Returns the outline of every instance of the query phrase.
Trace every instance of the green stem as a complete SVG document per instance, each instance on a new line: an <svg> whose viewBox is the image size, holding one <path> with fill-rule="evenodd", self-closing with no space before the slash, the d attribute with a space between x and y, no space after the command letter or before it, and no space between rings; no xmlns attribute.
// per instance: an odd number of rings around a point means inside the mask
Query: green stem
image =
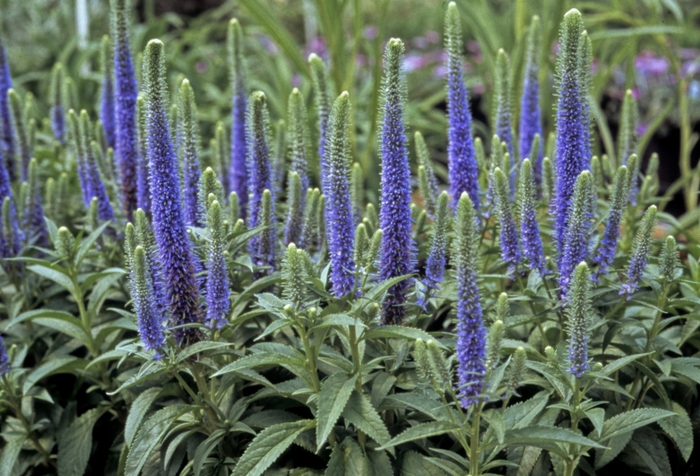
<svg viewBox="0 0 700 476"><path fill-rule="evenodd" d="M483 403L478 403L472 414L471 446L469 454L470 472L470 476L479 476L480 472L479 463L479 449L480 427L480 414Z"/></svg>

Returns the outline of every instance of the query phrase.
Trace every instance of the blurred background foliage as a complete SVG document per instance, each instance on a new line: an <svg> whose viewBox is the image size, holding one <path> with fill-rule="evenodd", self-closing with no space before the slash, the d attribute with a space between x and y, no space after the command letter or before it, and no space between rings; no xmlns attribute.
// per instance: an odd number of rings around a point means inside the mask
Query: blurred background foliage
<svg viewBox="0 0 700 476"><path fill-rule="evenodd" d="M422 131L444 178L446 130L442 43L442 24L447 0L136 0L131 39L138 72L141 52L150 38L161 38L166 44L169 80L173 93L183 77L188 77L196 93L205 145L209 142L219 121L230 127L230 89L224 38L228 19L240 17L246 36L245 48L250 90L261 89L268 95L273 123L286 117L286 100L292 88L298 86L311 106L311 86L306 58L313 51L329 61L335 94L348 89L353 99L355 126L354 151L365 172L368 198L376 200L379 180L375 133L379 94L379 76L383 46L390 37L401 37L406 43L409 96L408 111L411 131ZM554 98L554 62L559 24L564 13L573 6L581 10L593 43L594 67L591 95L596 154L606 153L614 159L616 128L622 96L627 88L632 88L640 103L640 148L645 161L653 151L661 156L660 185L666 196L661 204L690 223L700 218L696 200L700 177L698 137L700 113L700 3L695 0L457 0L462 16L465 39L465 69L475 120L475 131L488 146L494 62L498 48L504 48L511 57L512 90L516 119L522 80L525 38L532 15L541 16L543 34L541 78L545 131L553 131L552 105ZM47 97L51 67L60 60L77 86L79 107L96 110L99 87L99 41L108 30L108 0L0 0L0 32L5 41L16 87L40 97ZM46 101L37 101L35 115L39 118L49 117ZM50 144L49 128L38 138ZM80 22L88 26L86 34L78 32Z"/></svg>

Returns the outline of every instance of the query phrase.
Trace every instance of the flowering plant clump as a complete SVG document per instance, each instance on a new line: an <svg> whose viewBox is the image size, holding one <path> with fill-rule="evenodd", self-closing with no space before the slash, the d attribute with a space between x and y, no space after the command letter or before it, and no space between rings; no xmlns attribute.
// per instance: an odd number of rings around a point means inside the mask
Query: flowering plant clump
<svg viewBox="0 0 700 476"><path fill-rule="evenodd" d="M226 83L206 87L228 89L229 117L217 117L210 148L202 148L200 109L212 114L198 81L172 76L167 40L150 39L140 54L132 54L131 2L111 0L111 32L99 43L99 95L78 98L67 67L58 62L46 79L47 98L37 98L13 83L4 43L0 43L0 299L0 475L378 475L604 475L621 468L657 475L689 474L700 377L698 246L685 224L663 211L655 175L662 157L653 157L645 169L635 130L637 104L631 92L625 95L618 141L596 135L591 118L603 119L591 95L592 41L576 8L563 15L552 79L557 93L553 112L540 107L545 68L543 20L536 15L523 35L523 48L494 55L491 131L476 133L463 66L462 12L451 2L444 13L444 74L444 127L411 131L411 81L407 81L406 54L412 44L393 37L378 49L372 112L377 181L356 149L361 95L337 78L340 59L312 53L299 78L279 96L274 78L255 78L247 51L256 40L237 19L225 21ZM447 168L432 156L445 149ZM542 118L553 117L553 131L547 131Z"/></svg>

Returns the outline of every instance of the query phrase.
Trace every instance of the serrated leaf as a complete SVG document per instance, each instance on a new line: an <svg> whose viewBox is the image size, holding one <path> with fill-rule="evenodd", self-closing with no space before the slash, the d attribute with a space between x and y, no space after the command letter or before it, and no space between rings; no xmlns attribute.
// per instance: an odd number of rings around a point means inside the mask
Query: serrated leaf
<svg viewBox="0 0 700 476"><path fill-rule="evenodd" d="M321 386L321 390L317 402L317 415L316 444L318 452L326 441L336 422L345 408L354 388L358 375L349 376L344 373L335 373L328 377Z"/></svg>
<svg viewBox="0 0 700 476"><path fill-rule="evenodd" d="M435 476L445 474L426 458L422 455L413 451L407 451L404 455L401 467L400 476Z"/></svg>
<svg viewBox="0 0 700 476"><path fill-rule="evenodd" d="M38 275L50 280L58 284L72 294L76 294L76 286L75 284L68 274L67 270L57 265L34 264L26 268Z"/></svg>
<svg viewBox="0 0 700 476"><path fill-rule="evenodd" d="M366 454L369 460L371 471L372 476L394 476L394 472L392 467L391 462L386 452L382 451L371 451Z"/></svg>
<svg viewBox="0 0 700 476"><path fill-rule="evenodd" d="M507 407L503 415L503 419L508 429L522 428L526 426L531 422L539 415L546 405L548 401L549 394L545 392L541 392L526 401Z"/></svg>
<svg viewBox="0 0 700 476"><path fill-rule="evenodd" d="M226 342L201 341L191 345L182 350L177 356L177 362L181 362L196 354L207 351L211 350L220 349L234 345L234 344Z"/></svg>
<svg viewBox="0 0 700 476"><path fill-rule="evenodd" d="M199 444L195 453L193 463L194 476L198 476L201 474L202 468L206 459L214 448L226 435L227 431L223 429L218 429L211 434L206 440Z"/></svg>
<svg viewBox="0 0 700 476"><path fill-rule="evenodd" d="M599 438L603 429L604 422L605 416L605 410L601 408L595 408L584 411L586 415L593 424L597 433L597 435Z"/></svg>
<svg viewBox="0 0 700 476"><path fill-rule="evenodd" d="M128 455L125 470L125 476L138 476L148 459L153 450L160 445L162 439L168 429L175 419L183 412L185 405L181 404L177 404L163 408L152 415L141 428L137 433Z"/></svg>
<svg viewBox="0 0 700 476"><path fill-rule="evenodd" d="M600 438L596 440L600 442L605 442L619 435L629 432L665 418L672 417L674 413L664 410L652 408L642 408L628 411L617 415L604 422Z"/></svg>
<svg viewBox="0 0 700 476"><path fill-rule="evenodd" d="M5 436L6 442L0 453L0 475L11 475L16 462L23 445L26 440L26 435L19 433L6 433Z"/></svg>
<svg viewBox="0 0 700 476"><path fill-rule="evenodd" d="M642 357L652 354L652 352L648 353L636 354L617 359L611 362L601 369L600 373L608 376L632 362Z"/></svg>
<svg viewBox="0 0 700 476"><path fill-rule="evenodd" d="M341 444L334 446L325 472L325 476L365 476L369 474L370 470L368 460L357 443L350 437L346 437Z"/></svg>
<svg viewBox="0 0 700 476"><path fill-rule="evenodd" d="M593 448L604 448L603 446L592 440L570 430L556 427L534 426L531 427L508 430L503 441L503 445L525 445L541 447L566 457L566 453L551 444L565 443L576 444Z"/></svg>
<svg viewBox="0 0 700 476"><path fill-rule="evenodd" d="M612 440L608 442L608 449L596 449L595 466L595 470L603 467L615 459L628 444L632 436L632 431L627 433L620 434Z"/></svg>
<svg viewBox="0 0 700 476"><path fill-rule="evenodd" d="M259 352L261 353L252 354L237 360L227 365L218 371L213 375L215 377L229 373L264 365L278 365L283 364L303 366L304 363L300 360L291 358L287 355L279 353L269 352Z"/></svg>
<svg viewBox="0 0 700 476"><path fill-rule="evenodd" d="M354 389L343 412L343 416L350 422L380 444L385 444L391 439L390 435L383 421L367 397Z"/></svg>
<svg viewBox="0 0 700 476"><path fill-rule="evenodd" d="M126 444L130 446L140 426L143 419L161 391L160 388L155 387L143 391L133 402L129 411L124 430L124 437Z"/></svg>
<svg viewBox="0 0 700 476"><path fill-rule="evenodd" d="M239 460L232 472L230 476L259 476L274 463L277 459L293 442L295 438L305 430L310 427L313 422L309 420L301 420L296 422L284 423L274 425L262 431L255 437Z"/></svg>
<svg viewBox="0 0 700 476"><path fill-rule="evenodd" d="M94 408L84 413L71 424L61 436L58 442L58 454L57 458L58 472L61 476L81 476L85 473L92 448L92 432L95 424L103 412L101 409Z"/></svg>
<svg viewBox="0 0 700 476"><path fill-rule="evenodd" d="M687 413L683 407L676 402L672 402L675 415L657 422L661 427L675 443L683 458L688 461L692 453L694 444L692 423Z"/></svg>
<svg viewBox="0 0 700 476"><path fill-rule="evenodd" d="M672 474L672 471L668 456L662 443L652 430L644 428L635 432L632 439L629 443L630 448L638 455L655 476L667 476Z"/></svg>
<svg viewBox="0 0 700 476"><path fill-rule="evenodd" d="M395 437L379 448L380 449L384 449L419 439L426 438L443 434L453 431L458 431L462 429L462 426L448 421L433 421L431 422L422 423L407 429Z"/></svg>

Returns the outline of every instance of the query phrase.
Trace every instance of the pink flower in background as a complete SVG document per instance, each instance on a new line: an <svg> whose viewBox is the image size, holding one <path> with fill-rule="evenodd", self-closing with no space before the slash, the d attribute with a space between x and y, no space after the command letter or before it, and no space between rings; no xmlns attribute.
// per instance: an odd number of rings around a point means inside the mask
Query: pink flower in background
<svg viewBox="0 0 700 476"><path fill-rule="evenodd" d="M277 46L272 39L268 36L263 34L258 34L260 35L255 35L260 43L269 53L274 54L278 54L279 50Z"/></svg>
<svg viewBox="0 0 700 476"><path fill-rule="evenodd" d="M633 96L635 100L639 100L641 96L641 94L638 87L633 87L631 90Z"/></svg>
<svg viewBox="0 0 700 476"><path fill-rule="evenodd" d="M301 86L301 76L298 74L294 74L291 79L291 83L293 87L297 87L297 88Z"/></svg>
<svg viewBox="0 0 700 476"><path fill-rule="evenodd" d="M195 67L197 72L200 73L205 73L207 70L208 72L208 63L204 61L198 61Z"/></svg>
<svg viewBox="0 0 700 476"><path fill-rule="evenodd" d="M325 39L321 36L317 36L308 41L305 50L305 56L309 57L308 56L313 53L317 54L321 58L327 58L327 47Z"/></svg>
<svg viewBox="0 0 700 476"><path fill-rule="evenodd" d="M433 30L427 30L424 36L429 43L430 43L434 44L439 42L440 41L440 37L439 33Z"/></svg>
<svg viewBox="0 0 700 476"><path fill-rule="evenodd" d="M363 33L365 38L369 40L373 40L377 38L378 32L378 28L375 26L369 26L364 29Z"/></svg>
<svg viewBox="0 0 700 476"><path fill-rule="evenodd" d="M641 136L646 132L648 128L648 124L640 122L637 126L635 131L637 135L637 136Z"/></svg>
<svg viewBox="0 0 700 476"><path fill-rule="evenodd" d="M635 67L642 75L659 75L667 72L669 66L669 62L666 58L655 56L651 51L644 51L635 58Z"/></svg>

